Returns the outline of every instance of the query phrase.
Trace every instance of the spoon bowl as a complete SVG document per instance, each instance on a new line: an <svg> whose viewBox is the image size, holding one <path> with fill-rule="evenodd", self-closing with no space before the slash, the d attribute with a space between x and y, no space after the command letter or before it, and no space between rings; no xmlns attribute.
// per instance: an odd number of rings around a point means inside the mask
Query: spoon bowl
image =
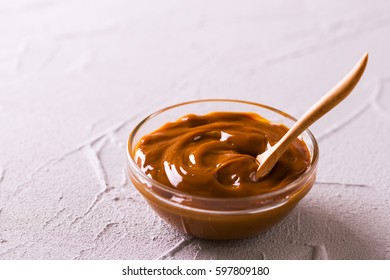
<svg viewBox="0 0 390 280"><path fill-rule="evenodd" d="M246 101L234 100L210 99L182 103L162 109L141 120L130 134L127 151L128 163L128 173L133 185L149 204L156 213L169 224L183 232L199 238L214 240L223 240L244 238L254 236L268 229L279 222L291 212L299 202L310 190L315 182L319 155L318 145L315 138L309 130L305 130L301 135L310 155L310 162L306 170L291 182L284 186L259 195L244 197L234 197L222 198L197 196L189 193L185 193L152 179L145 174L135 161L134 152L136 145L143 136L157 129L167 122L175 121L189 112L199 115L217 111L242 112L253 112L271 121L290 127L297 121L293 117L281 111L265 105Z"/></svg>

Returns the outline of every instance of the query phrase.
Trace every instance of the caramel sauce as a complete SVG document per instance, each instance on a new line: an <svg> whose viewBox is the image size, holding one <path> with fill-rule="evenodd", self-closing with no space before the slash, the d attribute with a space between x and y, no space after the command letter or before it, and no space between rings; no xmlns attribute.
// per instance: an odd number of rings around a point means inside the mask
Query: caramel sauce
<svg viewBox="0 0 390 280"><path fill-rule="evenodd" d="M284 187L304 173L310 164L310 154L305 143L298 138L293 141L267 177L257 182L251 179L258 166L255 157L273 145L287 132L288 128L281 124L271 122L254 113L222 112L215 112L200 116L192 114L186 115L174 122L167 123L155 131L144 136L135 147L133 154L136 163L146 175L167 186L192 195L217 198L246 197L270 192Z"/></svg>

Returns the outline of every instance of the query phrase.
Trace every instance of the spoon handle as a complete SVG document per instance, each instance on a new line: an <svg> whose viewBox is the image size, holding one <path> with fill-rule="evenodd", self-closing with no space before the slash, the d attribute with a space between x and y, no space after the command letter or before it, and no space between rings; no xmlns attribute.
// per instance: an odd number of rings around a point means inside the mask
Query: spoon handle
<svg viewBox="0 0 390 280"><path fill-rule="evenodd" d="M360 79L365 69L368 59L368 53L365 53L361 59L349 73L333 88L313 105L309 109L288 131L277 143L265 152L257 156L257 160L260 164L255 175L257 180L258 180L266 176L271 170L292 141L297 137L312 124L337 105L350 94Z"/></svg>

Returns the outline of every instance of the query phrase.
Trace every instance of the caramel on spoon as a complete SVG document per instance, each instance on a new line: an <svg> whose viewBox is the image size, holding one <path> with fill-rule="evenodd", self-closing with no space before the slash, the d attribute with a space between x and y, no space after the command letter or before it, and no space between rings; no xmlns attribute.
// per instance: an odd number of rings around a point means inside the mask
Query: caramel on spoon
<svg viewBox="0 0 390 280"><path fill-rule="evenodd" d="M364 72L368 59L368 53L365 53L358 63L355 66L339 83L312 106L288 131L275 145L256 157L256 159L259 163L259 166L254 176L253 180L258 181L267 176L270 172L278 160L285 151L289 144L313 123L320 118L346 98L355 87Z"/></svg>

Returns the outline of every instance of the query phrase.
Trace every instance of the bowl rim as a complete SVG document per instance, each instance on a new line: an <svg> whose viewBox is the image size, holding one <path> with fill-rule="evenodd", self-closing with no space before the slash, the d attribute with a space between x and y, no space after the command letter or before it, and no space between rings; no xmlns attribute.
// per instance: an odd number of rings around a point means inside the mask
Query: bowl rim
<svg viewBox="0 0 390 280"><path fill-rule="evenodd" d="M296 123L297 119L286 113L280 110L267 105L249 101L234 99L200 99L179 103L165 107L150 114L141 120L134 128L129 135L126 149L128 165L137 172L138 175L153 186L180 197L189 197L200 201L231 202L245 202L249 200L262 200L276 197L286 192L288 192L302 185L301 183L306 179L311 177L317 168L319 156L319 149L317 141L312 133L308 128L302 134L306 133L312 144L313 148L310 164L306 171L296 179L285 186L276 190L254 196L242 197L234 197L222 198L206 197L195 195L181 191L165 185L151 178L144 173L136 163L130 151L136 134L143 125L153 118L166 111L179 107L192 104L208 102L221 102L238 103L250 105L271 111ZM170 204L173 204L180 207L201 210L190 206L183 205L161 196L150 190L150 188L145 188L152 194ZM243 210L233 210L233 212L241 211ZM218 212L230 212L228 211L215 211ZM304 144L308 144L306 140Z"/></svg>

